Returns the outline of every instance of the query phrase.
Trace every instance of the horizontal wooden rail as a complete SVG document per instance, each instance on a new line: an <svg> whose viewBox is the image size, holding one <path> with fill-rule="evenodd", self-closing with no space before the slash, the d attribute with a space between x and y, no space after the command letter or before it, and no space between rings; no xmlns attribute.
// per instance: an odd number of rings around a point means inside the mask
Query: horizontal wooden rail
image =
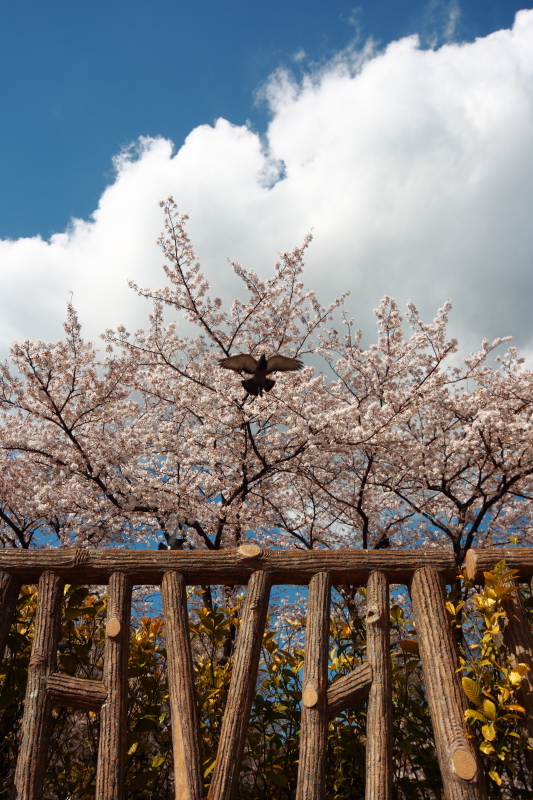
<svg viewBox="0 0 533 800"><path fill-rule="evenodd" d="M48 676L47 684L48 694L53 705L66 706L73 708L98 712L107 698L107 692L102 681L75 677L60 673L53 673Z"/></svg>
<svg viewBox="0 0 533 800"><path fill-rule="evenodd" d="M360 665L354 670L348 674L341 677L330 685L327 691L327 708L328 720L333 718L349 708L354 704L367 698L372 684L372 667L368 662Z"/></svg>
<svg viewBox="0 0 533 800"><path fill-rule="evenodd" d="M51 569L66 582L81 584L106 584L113 573L120 572L134 585L160 585L165 573L170 570L179 572L187 585L224 584L237 585L246 584L253 573L260 570L268 574L270 584L306 585L319 572L329 572L331 584L365 585L371 573L378 570L384 574L390 583L408 583L419 568L428 567L435 569L447 580L454 580L456 569L452 555L442 550L368 551L361 550L309 551L263 550L255 546L244 546L238 549L227 549L216 551L169 551L114 549L89 550L58 549L29 551L7 550L0 551L0 569L27 582L37 582L42 573Z"/></svg>
<svg viewBox="0 0 533 800"><path fill-rule="evenodd" d="M466 566L468 578L477 583L484 583L483 572L492 570L497 563L504 560L508 569L519 570L519 580L528 581L533 578L533 548L514 547L516 548L502 548L470 549L466 555Z"/></svg>

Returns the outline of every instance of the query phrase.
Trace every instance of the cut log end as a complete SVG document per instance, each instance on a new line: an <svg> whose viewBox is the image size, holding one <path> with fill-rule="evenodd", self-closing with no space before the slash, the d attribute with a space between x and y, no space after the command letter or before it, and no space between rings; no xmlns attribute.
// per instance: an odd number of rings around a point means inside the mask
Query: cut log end
<svg viewBox="0 0 533 800"><path fill-rule="evenodd" d="M318 694L315 688L311 686L307 686L303 693L302 697L303 703L306 707L310 708L316 706L318 702Z"/></svg>
<svg viewBox="0 0 533 800"><path fill-rule="evenodd" d="M238 552L241 557L248 559L257 558L261 556L263 551L258 545L243 545L238 548Z"/></svg>
<svg viewBox="0 0 533 800"><path fill-rule="evenodd" d="M462 749L457 749L453 754L452 758L453 772L459 777L464 780L471 781L476 777L477 771L477 765L475 757L470 750Z"/></svg>
<svg viewBox="0 0 533 800"><path fill-rule="evenodd" d="M106 625L106 630L108 637L112 638L116 638L120 632L121 628L120 622L118 618L111 618Z"/></svg>

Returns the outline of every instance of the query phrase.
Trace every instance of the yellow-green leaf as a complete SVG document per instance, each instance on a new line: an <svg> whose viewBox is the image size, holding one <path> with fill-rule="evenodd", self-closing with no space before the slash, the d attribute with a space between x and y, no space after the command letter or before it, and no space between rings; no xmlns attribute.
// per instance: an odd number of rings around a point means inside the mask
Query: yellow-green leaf
<svg viewBox="0 0 533 800"><path fill-rule="evenodd" d="M473 702L479 705L480 703L481 692L481 688L477 682L472 679L467 677L462 677L462 683L463 689L468 698Z"/></svg>
<svg viewBox="0 0 533 800"><path fill-rule="evenodd" d="M465 719L475 719L484 723L487 722L486 717L478 711L470 709L465 710Z"/></svg>
<svg viewBox="0 0 533 800"><path fill-rule="evenodd" d="M505 707L506 710L511 710L518 711L524 714L526 713L525 708L522 706L518 704L510 704L506 706Z"/></svg>
<svg viewBox="0 0 533 800"><path fill-rule="evenodd" d="M494 703L490 700L486 699L483 703L483 712L488 719L492 720L496 720L496 707Z"/></svg>
<svg viewBox="0 0 533 800"><path fill-rule="evenodd" d="M165 759L165 756L160 755L154 757L152 763L152 768L156 768L160 766L164 763Z"/></svg>
<svg viewBox="0 0 533 800"><path fill-rule="evenodd" d="M206 777L211 773L214 768L216 764L216 759L213 759L213 760L205 770L204 773L204 778Z"/></svg>
<svg viewBox="0 0 533 800"><path fill-rule="evenodd" d="M496 732L494 727L494 723L490 722L492 723L482 726L482 733L486 740L493 741L496 735Z"/></svg>
<svg viewBox="0 0 533 800"><path fill-rule="evenodd" d="M400 647L404 652L409 653L413 655L419 655L419 646L417 641L413 639L401 639L400 642Z"/></svg>
<svg viewBox="0 0 533 800"><path fill-rule="evenodd" d="M513 685L518 685L521 681L523 677L530 669L528 665L524 663L520 663L515 665L509 673L508 677Z"/></svg>
<svg viewBox="0 0 533 800"><path fill-rule="evenodd" d="M495 783L499 786L503 783L502 782L501 778L496 771L492 770L490 772L489 770L489 775Z"/></svg>

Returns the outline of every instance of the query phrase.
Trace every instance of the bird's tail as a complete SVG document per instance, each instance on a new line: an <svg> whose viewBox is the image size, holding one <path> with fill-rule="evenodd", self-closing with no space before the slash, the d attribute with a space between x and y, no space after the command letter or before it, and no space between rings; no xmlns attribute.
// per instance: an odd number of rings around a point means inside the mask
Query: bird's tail
<svg viewBox="0 0 533 800"><path fill-rule="evenodd" d="M254 396L258 396L260 389L259 385L254 378L250 378L241 382L246 391L250 394Z"/></svg>
<svg viewBox="0 0 533 800"><path fill-rule="evenodd" d="M255 378L250 378L241 382L243 387L250 395L257 396L262 396L263 389L268 392L272 389L276 382L267 378L261 383L258 383Z"/></svg>

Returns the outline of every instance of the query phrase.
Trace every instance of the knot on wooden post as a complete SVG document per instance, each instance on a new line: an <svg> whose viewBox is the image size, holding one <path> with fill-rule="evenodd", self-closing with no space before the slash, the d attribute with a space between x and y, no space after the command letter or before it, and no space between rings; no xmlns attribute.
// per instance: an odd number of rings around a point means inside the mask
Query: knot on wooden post
<svg viewBox="0 0 533 800"><path fill-rule="evenodd" d="M475 779L477 774L477 764L474 756L470 749L458 748L452 753L452 768L454 773L460 778L466 781L471 781Z"/></svg>
<svg viewBox="0 0 533 800"><path fill-rule="evenodd" d="M261 548L257 545L250 544L252 545L243 545L238 548L238 554L242 557L240 558L249 559L259 558L263 552Z"/></svg>
<svg viewBox="0 0 533 800"><path fill-rule="evenodd" d="M318 693L316 688L312 684L308 684L305 689L303 693L302 698L303 703L306 707L311 708L317 705L318 701Z"/></svg>
<svg viewBox="0 0 533 800"><path fill-rule="evenodd" d="M119 634L121 630L121 625L120 620L116 617L112 617L107 621L106 628L106 632L109 638L116 638Z"/></svg>
<svg viewBox="0 0 533 800"><path fill-rule="evenodd" d="M48 660L47 656L44 652L40 651L32 652L29 663L29 668L36 669L45 669L48 664Z"/></svg>
<svg viewBox="0 0 533 800"><path fill-rule="evenodd" d="M372 605L368 607L367 612L366 618L367 624L371 624L379 622L381 618L381 612L380 608L376 605Z"/></svg>

